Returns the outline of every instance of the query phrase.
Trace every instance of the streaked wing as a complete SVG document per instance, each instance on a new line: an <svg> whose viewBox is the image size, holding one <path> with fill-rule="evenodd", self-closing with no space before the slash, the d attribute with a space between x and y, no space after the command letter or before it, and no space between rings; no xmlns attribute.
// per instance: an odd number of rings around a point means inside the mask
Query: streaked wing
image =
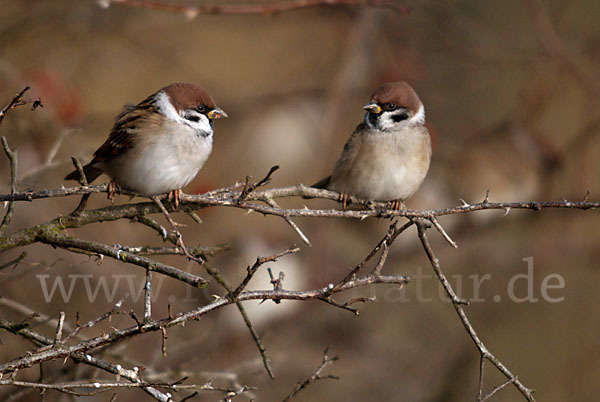
<svg viewBox="0 0 600 402"><path fill-rule="evenodd" d="M97 163L109 160L133 148L140 131L138 126L146 124L154 120L159 120L159 115L157 110L152 101L152 96L145 100L136 106L129 104L124 106L123 110L117 117L108 139L96 150L92 163Z"/></svg>

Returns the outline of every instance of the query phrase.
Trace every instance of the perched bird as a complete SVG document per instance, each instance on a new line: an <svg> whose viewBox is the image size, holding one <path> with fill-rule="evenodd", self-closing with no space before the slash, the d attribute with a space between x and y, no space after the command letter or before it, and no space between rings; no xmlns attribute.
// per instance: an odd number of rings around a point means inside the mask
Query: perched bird
<svg viewBox="0 0 600 402"><path fill-rule="evenodd" d="M405 82L394 82L384 84L375 91L369 103L363 107L366 111L363 122L359 124L346 143L342 153L334 167L332 175L316 183L313 187L334 190L342 194L341 200L345 206L348 194L369 201L391 201L390 206L396 209L402 208L402 202L416 192L427 174L431 157L431 144L428 130L424 127L425 113L422 102L411 86Z"/></svg>
<svg viewBox="0 0 600 402"><path fill-rule="evenodd" d="M206 91L200 87L190 83L173 83L161 89L136 105L126 105L121 113L117 116L109 137L95 152L92 161L83 167L87 181L91 182L105 172L111 179L109 186L109 199L119 187L144 195L155 195L168 192L178 205L182 187L186 186L197 174L211 153L213 138L212 120L227 117L226 113L215 105L214 101ZM64 178L68 180L79 180L79 172L75 170Z"/></svg>

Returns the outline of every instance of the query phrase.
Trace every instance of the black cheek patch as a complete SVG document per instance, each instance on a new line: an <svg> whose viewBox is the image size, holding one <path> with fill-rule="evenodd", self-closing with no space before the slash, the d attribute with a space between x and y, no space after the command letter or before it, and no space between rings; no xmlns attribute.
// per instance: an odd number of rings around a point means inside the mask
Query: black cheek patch
<svg viewBox="0 0 600 402"><path fill-rule="evenodd" d="M372 126L377 126L377 122L378 122L379 115L378 115L374 113L369 112L367 117L369 122Z"/></svg>
<svg viewBox="0 0 600 402"><path fill-rule="evenodd" d="M196 115L188 115L190 116L186 116L185 118L190 121L194 122L198 122L200 119L200 117Z"/></svg>
<svg viewBox="0 0 600 402"><path fill-rule="evenodd" d="M409 116L405 113L400 113L392 115L392 120L396 123L400 122L404 120L407 120Z"/></svg>

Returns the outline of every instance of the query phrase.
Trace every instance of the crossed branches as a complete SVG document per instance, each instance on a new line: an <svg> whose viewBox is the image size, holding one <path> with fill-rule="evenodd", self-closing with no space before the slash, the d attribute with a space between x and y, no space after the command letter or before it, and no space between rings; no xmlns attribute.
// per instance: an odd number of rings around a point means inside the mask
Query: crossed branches
<svg viewBox="0 0 600 402"><path fill-rule="evenodd" d="M83 195L86 199L90 194L108 192L107 185L83 186L37 191L19 192L17 188L17 155L2 137L3 148L11 164L11 193L0 195L0 200L10 204L0 229L0 252L37 243L45 244L72 252L112 258L144 269L146 274L144 293L144 316L140 321L132 311L128 313L133 321L131 326L88 338L81 336L81 329L92 327L115 314L127 314L122 308L122 299L109 311L83 325L77 320L74 328L68 323L66 315L61 312L56 323L54 340L31 329L27 321L16 323L0 318L0 327L33 343L35 347L24 355L7 362L0 363L0 386L6 385L40 389L50 389L80 395L90 395L95 392L124 387L138 387L158 401L171 401L171 392L186 390L223 392L225 401L249 391L250 387L220 388L207 384L183 384L187 378L164 382L146 381L137 367L126 368L94 356L96 352L146 332L161 332L163 341L162 350L164 356L167 351L167 330L175 326L181 326L229 305L235 305L239 310L261 355L266 372L273 377L266 350L243 307L243 302L250 300L271 300L277 304L280 300L318 301L358 314L355 304L373 301L367 297L339 301L345 291L370 285L404 286L410 279L404 275L382 275L390 247L407 228L416 225L420 241L436 275L449 297L464 327L480 354L480 372L478 400L487 400L509 384L513 384L527 401L534 401L533 391L522 383L485 345L468 319L464 308L469 302L460 298L447 280L428 240L427 230L433 226L452 247L458 247L438 221L439 216L495 209L501 209L507 213L512 209L528 209L540 212L543 208L594 209L600 207L600 202L587 200L588 194L580 201L518 202L493 203L489 201L489 191L482 202L428 211L404 210L390 210L386 204L355 199L350 199L358 208L353 210L294 208L280 208L275 199L300 196L335 200L339 200L339 193L298 185L280 188L263 189L277 168L273 167L264 178L253 184L249 180L199 195L183 195L177 211L168 201L161 209L163 197L156 197L152 200L88 210L82 204L72 213L4 235L18 202L31 202L38 199ZM314 289L298 291L285 290L282 273L276 280L270 270L272 290L248 290L247 286L259 270L268 263L300 250L296 245L266 257L258 257L239 284L233 286L208 259L227 247L198 247L185 249L179 233L170 232L151 218L151 214L181 212L196 218L195 211L210 207L225 207L242 209L283 218L305 243L309 239L291 219L295 217L362 219L376 217L392 219L388 231L366 256L346 275L335 283L328 283ZM185 312L157 319L152 315L151 282L153 274L166 275L192 287L206 287L207 279L172 266L154 261L152 255L181 255L197 263L223 288L224 294L209 303ZM103 244L65 234L67 229L122 219L127 219L154 229L168 245L159 247L140 247ZM92 366L128 381L85 382L52 384L27 382L16 379L20 370L49 361L68 358L78 363ZM483 396L485 360L489 362L506 377L506 381ZM325 354L322 364L308 380L297 385L286 400L316 380L334 376L321 376L321 370L335 361ZM25 88L2 113L1 117L15 105L26 104L22 99ZM16 259L0 267L4 269L18 263L25 257L24 253ZM379 254L372 270L366 272L366 266Z"/></svg>

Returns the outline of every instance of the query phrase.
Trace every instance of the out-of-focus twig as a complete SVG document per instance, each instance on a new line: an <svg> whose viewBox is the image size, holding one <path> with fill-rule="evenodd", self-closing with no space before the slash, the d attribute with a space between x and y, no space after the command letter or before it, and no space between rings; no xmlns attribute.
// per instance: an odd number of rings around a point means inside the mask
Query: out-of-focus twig
<svg viewBox="0 0 600 402"><path fill-rule="evenodd" d="M481 356L482 360L480 374L481 378L480 383L480 390L482 387L483 365L483 359L490 361L509 381L505 384L500 386L500 389L509 383L513 383L527 401L535 401L533 394L533 390L528 388L520 382L514 374L497 358L490 352L481 340L473 327L467 317L463 307L467 303L457 295L441 269L440 263L438 259L435 255L427 237L426 232L428 226L423 219L415 219L418 230L418 235L424 250L436 275L446 292L465 329L477 348ZM480 391L479 396L482 396Z"/></svg>
<svg viewBox="0 0 600 402"><path fill-rule="evenodd" d="M99 0L99 4L104 8L108 8L113 3L131 7L146 8L161 11L172 12L182 14L191 19L199 15L214 14L245 15L252 14L271 15L298 9L322 6L368 6L386 8L396 11L402 14L407 14L410 10L407 5L396 0L294 0L255 4L249 3L218 5L208 5L196 6L174 3L170 3L152 0Z"/></svg>
<svg viewBox="0 0 600 402"><path fill-rule="evenodd" d="M339 377L332 375L321 375L321 373L326 367L335 363L339 358L336 356L330 358L328 355L329 348L326 348L324 352L323 359L321 363L313 374L309 378L302 382L298 383L292 391L287 396L283 401L284 402L290 401L294 397L303 389L310 385L312 383L318 380L329 379L339 379Z"/></svg>
<svg viewBox="0 0 600 402"><path fill-rule="evenodd" d="M544 6L540 0L525 0L533 18L539 40L546 52L551 57L560 65L565 68L580 85L584 91L597 100L600 100L600 82L593 77L588 75L578 67L569 54L563 41L557 33L550 17Z"/></svg>

